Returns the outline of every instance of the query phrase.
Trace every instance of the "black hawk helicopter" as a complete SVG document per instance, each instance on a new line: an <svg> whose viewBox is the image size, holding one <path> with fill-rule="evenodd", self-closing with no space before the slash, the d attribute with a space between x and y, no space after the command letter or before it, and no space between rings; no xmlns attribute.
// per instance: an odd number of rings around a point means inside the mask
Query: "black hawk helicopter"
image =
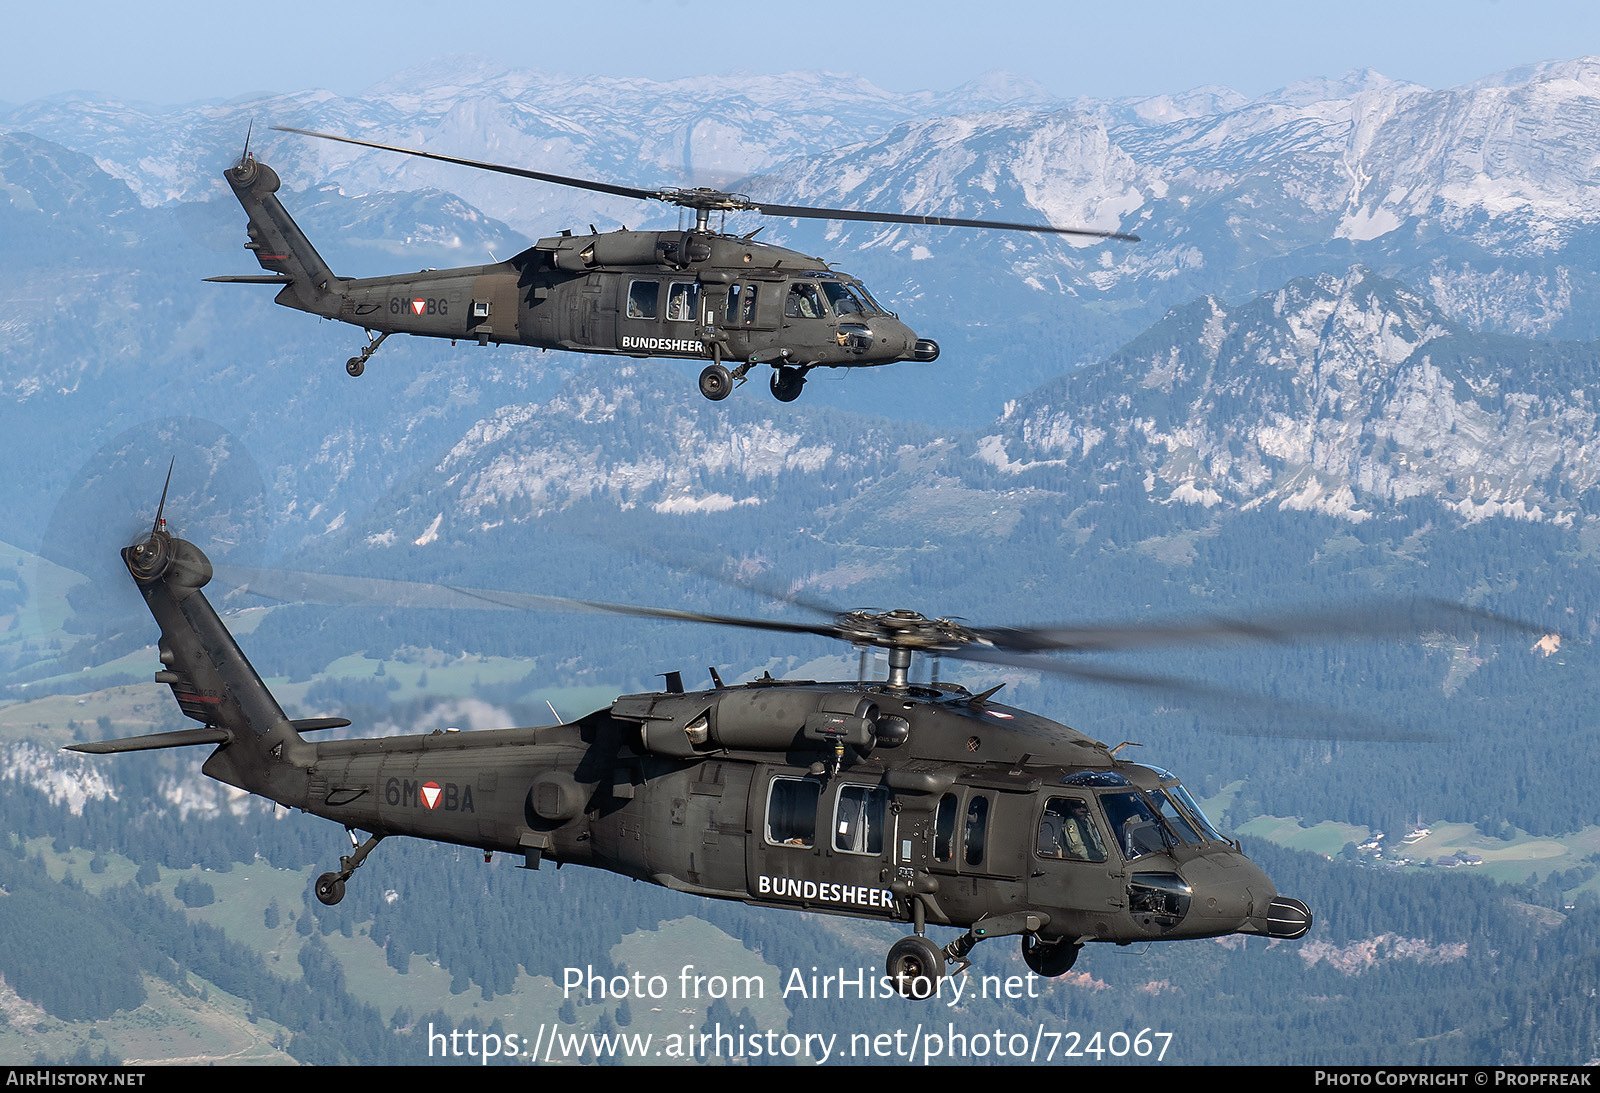
<svg viewBox="0 0 1600 1093"><path fill-rule="evenodd" d="M578 720L542 727L314 742L306 734L350 725L342 716L290 720L260 679L203 593L214 569L201 549L166 530L165 496L149 535L120 554L160 629L158 682L168 684L183 713L203 727L71 746L95 754L204 745L216 747L201 769L212 778L345 826L355 849L315 884L319 900L336 905L353 873L384 838L404 835L521 856L527 869L548 862L593 866L683 892L755 905L910 924L912 932L890 948L885 971L893 988L915 998L934 994L980 939L1018 935L1028 967L1044 977L1065 974L1088 942L1129 943L1245 934L1292 940L1306 935L1313 916L1213 827L1177 778L1057 722L948 682L912 683L915 653L1031 667L1111 682L1166 686L1172 681L1076 666L1045 654L1125 649L1226 636L1274 640L1306 635L1411 634L1482 620L1534 628L1431 600L1405 615L1349 612L1236 622L1022 629L972 627L907 611L840 613L818 623L765 620L434 586L407 586L449 595L433 605L584 610L832 637L887 652L888 678L874 682L759 681L725 686L713 667L710 690L688 691L673 671L663 692L627 695ZM965 931L943 948L925 936L930 923Z"/></svg>
<svg viewBox="0 0 1600 1093"><path fill-rule="evenodd" d="M276 198L280 176L246 151L223 175L248 215L249 248L269 274L213 277L208 281L282 285L276 303L365 328L370 342L345 365L350 376L360 376L377 347L393 333L601 354L711 359L699 376L699 391L710 400L722 400L758 365L771 365L770 390L780 402L797 399L814 367L868 367L910 360L931 362L939 356L938 343L918 336L858 281L817 257L709 228L711 212L752 211L783 217L994 229L1136 241L1138 236L1117 232L965 219L780 205L708 188L650 190L459 158L301 129L273 127L280 130L630 198L663 201L693 210L696 225L687 231L592 231L585 237L565 230L500 263L372 278L341 278L333 273Z"/></svg>

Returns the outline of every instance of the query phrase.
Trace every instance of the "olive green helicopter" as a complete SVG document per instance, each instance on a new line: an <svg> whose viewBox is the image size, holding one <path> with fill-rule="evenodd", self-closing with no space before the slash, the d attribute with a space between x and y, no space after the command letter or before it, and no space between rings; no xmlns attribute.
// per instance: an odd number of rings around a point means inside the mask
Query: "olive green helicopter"
<svg viewBox="0 0 1600 1093"><path fill-rule="evenodd" d="M781 402L798 398L812 369L879 366L904 361L934 362L940 351L935 340L919 337L856 278L832 268L823 259L756 240L757 230L738 236L710 229L711 213L752 211L776 217L989 229L1136 241L1138 236L1120 232L993 221L777 204L711 188L640 188L467 159L308 130L274 126L284 131L627 198L666 202L694 212L694 227L678 231L561 231L508 259L484 265L366 278L336 276L278 200L279 175L248 152L222 174L248 216L249 248L267 274L212 276L208 281L280 285L276 303L363 328L370 340L345 366L350 376L359 376L382 341L396 333L596 354L706 360L698 388L708 400L724 400L757 366L771 366L770 391Z"/></svg>
<svg viewBox="0 0 1600 1093"><path fill-rule="evenodd" d="M887 677L836 682L772 678L727 685L713 666L708 688L691 690L670 670L663 691L624 695L584 717L547 726L315 741L311 734L352 724L342 716L290 718L253 668L203 592L214 570L203 550L167 530L164 490L153 526L120 557L160 630L156 678L200 727L72 746L78 752L111 753L192 746L214 748L201 769L211 778L345 826L354 849L315 883L319 900L336 905L354 872L387 837L408 836L519 857L524 867L587 865L694 895L770 908L819 912L909 926L887 954L884 982L912 998L934 995L980 940L1018 936L1027 965L1041 977L1066 974L1085 946L1246 935L1294 941L1311 929L1312 911L1286 894L1209 820L1178 778L1068 726L950 682L914 682L912 660L919 655L1029 668L1098 682L1204 692L1199 684L1085 664L1084 654L1231 640L1416 636L1484 623L1536 629L1452 604L1429 600L1399 608L1304 612L1255 618L1017 628L976 626L908 611L842 611L790 596L814 621L744 617L350 577L257 573L244 587L272 600L486 610L575 610L830 638L887 654ZM960 931L944 946L927 936L934 926Z"/></svg>

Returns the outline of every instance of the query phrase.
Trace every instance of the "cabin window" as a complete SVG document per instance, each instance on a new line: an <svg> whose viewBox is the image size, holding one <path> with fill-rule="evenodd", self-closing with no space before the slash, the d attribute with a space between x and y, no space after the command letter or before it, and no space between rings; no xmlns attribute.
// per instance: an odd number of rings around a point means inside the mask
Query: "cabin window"
<svg viewBox="0 0 1600 1093"><path fill-rule="evenodd" d="M1097 862L1103 862L1107 859L1103 843L1093 820L1087 799L1077 797L1051 797L1047 802L1040 822L1037 855L1042 858Z"/></svg>
<svg viewBox="0 0 1600 1093"><path fill-rule="evenodd" d="M986 796L974 795L969 802L964 837L964 860L968 866L980 866L984 859L986 847L987 824L989 816L989 800Z"/></svg>
<svg viewBox="0 0 1600 1093"><path fill-rule="evenodd" d="M698 315L699 286L697 283L672 283L669 287L669 294L667 308L667 320L672 321L693 321Z"/></svg>
<svg viewBox="0 0 1600 1093"><path fill-rule="evenodd" d="M735 284L729 288L727 300L726 320L729 325L750 325L754 323L758 286Z"/></svg>
<svg viewBox="0 0 1600 1093"><path fill-rule="evenodd" d="M849 853L880 855L883 850L884 834L889 794L884 787L846 785L840 789L834 821L834 848Z"/></svg>
<svg viewBox="0 0 1600 1093"><path fill-rule="evenodd" d="M820 783L815 780L779 777L773 780L769 793L766 828L766 839L771 844L807 848L814 844L817 807L820 797Z"/></svg>
<svg viewBox="0 0 1600 1093"><path fill-rule="evenodd" d="M952 860L955 834L958 799L955 794L945 794L941 799L935 819L934 860L940 862L948 862Z"/></svg>
<svg viewBox="0 0 1600 1093"><path fill-rule="evenodd" d="M635 280L630 284L626 312L627 318L634 319L653 320L657 318L660 285L657 281Z"/></svg>

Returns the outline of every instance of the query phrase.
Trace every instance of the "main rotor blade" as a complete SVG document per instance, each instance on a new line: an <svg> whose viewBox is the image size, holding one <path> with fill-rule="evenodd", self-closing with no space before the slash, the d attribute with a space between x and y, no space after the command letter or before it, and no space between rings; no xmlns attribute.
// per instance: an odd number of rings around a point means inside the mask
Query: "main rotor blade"
<svg viewBox="0 0 1600 1093"><path fill-rule="evenodd" d="M844 613L843 609L809 595L799 590L766 580L766 573L751 578L727 572L727 558L722 566L704 565L685 560L691 549L687 547L680 553L665 549L652 541L630 542L624 554L648 560L677 573L693 575L725 587L754 594L777 603L789 605L810 613L833 619ZM597 545L607 547L614 546L615 534L596 526L574 532L577 536ZM707 543L692 547L697 557L714 558L721 550Z"/></svg>
<svg viewBox="0 0 1600 1093"><path fill-rule="evenodd" d="M1017 652L975 645L940 652L939 656L1067 676L1091 682L1156 689L1166 692L1176 691L1218 699L1230 699L1238 696L1234 693L1178 677L1089 666L1077 661L1065 660L1037 653Z"/></svg>
<svg viewBox="0 0 1600 1093"><path fill-rule="evenodd" d="M836 626L724 615L466 587L347 576L218 567L218 577L236 585L240 592L286 603L461 610L572 611L691 622L730 627L831 637L839 636Z"/></svg>
<svg viewBox="0 0 1600 1093"><path fill-rule="evenodd" d="M1141 239L1134 234L1092 229L1066 228L1044 225L897 213L890 213L781 205L752 201L749 207L766 215L827 220L840 220L950 227L961 227L1069 235L1137 242Z"/></svg>
<svg viewBox="0 0 1600 1093"><path fill-rule="evenodd" d="M1398 604L1381 604L1340 610L1277 612L1257 618L1220 617L1141 624L1120 624L1026 628L973 628L974 635L998 648L1023 652L1095 652L1143 649L1166 645L1189 645L1215 641L1242 640L1283 643L1301 640L1417 637L1433 632L1459 634L1472 624L1488 624L1534 634L1548 633L1547 627L1441 600L1427 598Z"/></svg>
<svg viewBox="0 0 1600 1093"><path fill-rule="evenodd" d="M1410 730L1360 714L1307 706L1286 699L1217 687L1182 677L1098 667L1039 654L1013 653L976 645L940 654L959 659L1026 669L1119 688L1132 687L1172 696L1215 712L1206 718L1207 727L1228 735L1265 738L1389 742L1438 742L1448 739L1436 732ZM1272 727L1252 727L1265 719ZM1240 718L1245 724L1231 723Z"/></svg>
<svg viewBox="0 0 1600 1093"><path fill-rule="evenodd" d="M423 151L338 135L284 126L272 126L274 130L281 131L386 151L519 177L630 198L663 200L662 192L585 179Z"/></svg>
<svg viewBox="0 0 1600 1093"><path fill-rule="evenodd" d="M1437 632L1461 637L1471 625L1485 624L1543 636L1549 628L1442 600L1422 599L1400 604L1381 604L1351 609L1269 614L1256 619L1218 617L1191 621L1028 628L954 627L951 636L956 644L938 649L947 655L1093 678L1092 672L1047 654L1129 651L1166 646L1196 646L1236 640L1282 643L1304 640L1416 638ZM218 568L218 576L255 595L284 602L426 608L576 611L691 622L772 632L806 634L862 643L861 622L837 612L830 621L802 622L718 614L467 587L337 575ZM797 599L794 605L813 612L828 612L826 606ZM886 633L887 640L868 642L886 647L897 643ZM1153 685L1164 686L1173 681L1153 677Z"/></svg>
<svg viewBox="0 0 1600 1093"><path fill-rule="evenodd" d="M647 189L632 187L435 153L345 136L285 126L272 126L276 130L338 142L608 194L644 200L658 200L688 207L751 211L781 217L989 229L1070 235L1138 242L1138 235L1094 229L1063 228L1047 225L772 204L757 201L741 195L711 190Z"/></svg>

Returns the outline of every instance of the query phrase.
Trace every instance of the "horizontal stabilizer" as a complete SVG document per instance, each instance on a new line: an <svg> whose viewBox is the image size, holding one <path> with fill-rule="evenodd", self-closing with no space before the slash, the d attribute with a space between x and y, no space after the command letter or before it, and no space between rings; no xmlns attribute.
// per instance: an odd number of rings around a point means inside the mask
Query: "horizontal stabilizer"
<svg viewBox="0 0 1600 1093"><path fill-rule="evenodd" d="M267 284L276 284L280 285L292 283L293 278L287 275L276 274L264 274L260 275L222 275L205 278L205 282L226 283Z"/></svg>
<svg viewBox="0 0 1600 1093"><path fill-rule="evenodd" d="M96 754L103 754L162 749L200 745L226 743L230 738L227 732L219 728L203 727L166 732L113 740L70 745L67 750Z"/></svg>
<svg viewBox="0 0 1600 1093"><path fill-rule="evenodd" d="M319 718L297 719L290 722L295 731L300 733L348 727L353 723L348 719L340 717L321 717Z"/></svg>

